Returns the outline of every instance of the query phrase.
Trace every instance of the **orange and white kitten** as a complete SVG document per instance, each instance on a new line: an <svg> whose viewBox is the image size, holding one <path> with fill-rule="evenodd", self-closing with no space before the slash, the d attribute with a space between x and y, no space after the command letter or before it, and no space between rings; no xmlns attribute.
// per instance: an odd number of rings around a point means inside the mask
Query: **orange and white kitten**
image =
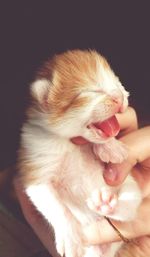
<svg viewBox="0 0 150 257"><path fill-rule="evenodd" d="M19 177L27 194L37 209L53 227L55 235L56 247L58 252L61 256L72 257L113 257L120 246L120 243L114 243L103 246L98 245L87 247L83 244L82 228L86 225L101 219L105 216L122 221L127 221L134 218L138 207L141 201L141 193L134 179L129 175L121 186L112 188L106 184L103 178L104 162L111 162L118 163L123 161L127 156L127 151L124 145L119 142L115 137L119 131L119 125L115 116L116 113L124 111L128 104L128 93L121 84L107 62L100 54L95 51L89 51L73 50L55 56L44 65L38 73L36 79L31 85L31 104L27 111L27 119L22 129L22 133L21 146L19 160ZM83 145L74 144L74 139L80 137L84 138L90 143Z"/></svg>

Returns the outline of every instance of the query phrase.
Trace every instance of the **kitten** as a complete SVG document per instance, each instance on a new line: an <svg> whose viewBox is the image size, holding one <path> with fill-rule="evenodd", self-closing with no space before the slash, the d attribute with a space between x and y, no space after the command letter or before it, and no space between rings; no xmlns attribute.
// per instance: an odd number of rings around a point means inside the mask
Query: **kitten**
<svg viewBox="0 0 150 257"><path fill-rule="evenodd" d="M141 201L141 193L134 179L129 175L125 181L120 187L112 188L106 184L103 178L104 162L108 162L121 163L127 156L127 151L124 145L115 138L119 131L119 124L114 114L125 111L128 105L128 93L121 84L118 78L113 72L104 57L95 51L89 51L73 50L55 56L44 65L37 74L35 81L31 85L31 103L27 111L27 119L23 126L19 159L19 178L27 194L39 212L41 212L54 229L56 246L58 252L61 256L72 257L113 257L120 245L120 243L107 244L106 246L95 246L85 247L82 232L82 227L98 220L102 220L105 216L122 221L127 221L134 218L138 207ZM77 145L73 143L75 137L81 137L86 139L90 143L83 145Z"/></svg>

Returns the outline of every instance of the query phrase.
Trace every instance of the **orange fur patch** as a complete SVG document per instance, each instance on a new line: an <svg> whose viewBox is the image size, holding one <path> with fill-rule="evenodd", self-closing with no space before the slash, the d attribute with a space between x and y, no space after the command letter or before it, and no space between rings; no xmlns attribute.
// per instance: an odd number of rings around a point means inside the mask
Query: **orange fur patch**
<svg viewBox="0 0 150 257"><path fill-rule="evenodd" d="M103 57L95 51L85 51L75 50L73 51L69 51L65 53L58 55L54 56L54 58L46 63L42 69L38 72L37 79L47 79L51 81L51 85L47 100L49 107L53 114L52 116L54 121L57 121L64 112L69 110L70 106L73 109L79 107L81 107L88 104L90 98L86 97L80 97L79 94L83 91L88 90L92 90L92 84L93 86L93 91L98 83L98 78L97 80L100 65L107 69L111 69L105 58Z"/></svg>

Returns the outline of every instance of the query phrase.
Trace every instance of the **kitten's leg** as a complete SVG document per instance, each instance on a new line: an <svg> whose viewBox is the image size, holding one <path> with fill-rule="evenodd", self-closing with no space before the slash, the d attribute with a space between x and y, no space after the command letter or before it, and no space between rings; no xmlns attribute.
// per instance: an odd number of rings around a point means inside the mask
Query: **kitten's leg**
<svg viewBox="0 0 150 257"><path fill-rule="evenodd" d="M141 202L141 193L136 183L132 178L131 176L128 176L125 181L120 187L121 188L114 188L107 186L103 187L99 190L95 190L87 201L89 208L98 213L101 215L109 217L118 220L123 221L127 221L131 220L135 217L137 209L139 206Z"/></svg>
<svg viewBox="0 0 150 257"><path fill-rule="evenodd" d="M114 163L120 163L128 157L127 147L121 142L120 141L115 139L116 138L110 138L106 143L100 144L94 144L93 146L93 150L96 156L100 158L103 161L107 163L109 162Z"/></svg>
<svg viewBox="0 0 150 257"><path fill-rule="evenodd" d="M82 236L80 232L80 225L70 211L64 204L59 196L58 192L56 191L54 187L49 184L48 185L44 184L39 184L41 185L32 185L28 187L27 186L26 192L37 209L39 211L43 214L43 215L53 227L55 232L56 242L56 246L58 253L62 256L65 254L66 257L83 257Z"/></svg>

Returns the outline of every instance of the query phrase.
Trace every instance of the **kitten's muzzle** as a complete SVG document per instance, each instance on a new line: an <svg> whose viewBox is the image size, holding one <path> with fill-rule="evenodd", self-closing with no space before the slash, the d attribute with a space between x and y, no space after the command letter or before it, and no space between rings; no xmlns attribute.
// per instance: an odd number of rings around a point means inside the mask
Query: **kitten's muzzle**
<svg viewBox="0 0 150 257"><path fill-rule="evenodd" d="M113 104L117 106L118 111L116 112L121 112L122 107L124 99L124 97L121 91L122 90L115 89L117 90L113 90L109 95L110 99L113 103Z"/></svg>

